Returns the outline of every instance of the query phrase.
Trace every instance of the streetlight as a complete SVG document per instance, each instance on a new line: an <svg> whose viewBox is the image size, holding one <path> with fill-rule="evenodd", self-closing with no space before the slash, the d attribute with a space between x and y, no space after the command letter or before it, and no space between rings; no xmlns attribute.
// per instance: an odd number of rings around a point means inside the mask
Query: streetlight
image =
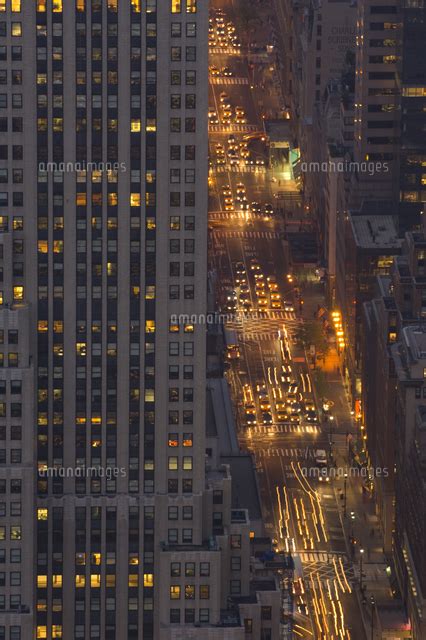
<svg viewBox="0 0 426 640"><path fill-rule="evenodd" d="M332 455L332 437L333 431L332 427L334 418L334 416L330 415L329 418L329 443L330 459Z"/></svg>
<svg viewBox="0 0 426 640"><path fill-rule="evenodd" d="M362 571L363 565L363 559L364 549L362 548L360 548L360 558L359 562L360 576L360 588L361 594L363 591L363 575Z"/></svg>
<svg viewBox="0 0 426 640"><path fill-rule="evenodd" d="M344 518L348 517L347 516L347 482L348 474L346 471L344 474Z"/></svg>
<svg viewBox="0 0 426 640"><path fill-rule="evenodd" d="M374 640L374 616L375 600L373 594L370 598L371 608L371 640Z"/></svg>

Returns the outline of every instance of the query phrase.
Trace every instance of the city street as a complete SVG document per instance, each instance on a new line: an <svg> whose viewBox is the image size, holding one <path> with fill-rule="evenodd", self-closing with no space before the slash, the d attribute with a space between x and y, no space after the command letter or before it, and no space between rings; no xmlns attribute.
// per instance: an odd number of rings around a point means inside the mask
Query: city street
<svg viewBox="0 0 426 640"><path fill-rule="evenodd" d="M342 457L347 449L346 434L353 430L346 398L336 399L336 420L333 433L324 425L312 377L303 349L296 343L295 336L310 306L308 298L303 309L300 300L301 285L293 274L283 234L283 219L278 215L275 194L278 189L294 194L295 186L292 180L278 186L269 167L262 120L256 96L260 87L252 85L246 58L233 43L234 31L233 14L211 13L210 58L209 144L210 148L210 265L219 274L221 311L230 315L226 327L237 334L239 358L232 359L228 375L238 416L239 439L242 448L252 452L258 473L265 525L278 551L290 552L296 560L294 612L294 631L298 637L323 639L342 638L363 639L365 635L357 597L357 568L353 566L342 526L341 497L342 480L321 475L320 452L326 453L325 467L329 466L331 448L335 459ZM263 96L263 109L273 111L280 99L272 91ZM213 3L216 9L225 3ZM295 211L300 202L293 202Z"/></svg>

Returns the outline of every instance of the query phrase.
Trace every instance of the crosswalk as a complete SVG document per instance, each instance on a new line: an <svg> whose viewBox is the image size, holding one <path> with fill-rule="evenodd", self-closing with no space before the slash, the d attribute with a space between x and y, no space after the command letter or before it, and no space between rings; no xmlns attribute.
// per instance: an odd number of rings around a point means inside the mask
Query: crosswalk
<svg viewBox="0 0 426 640"><path fill-rule="evenodd" d="M209 133L220 133L224 134L235 133L247 133L256 132L261 133L261 131L257 125L245 124L232 124L228 125L218 124L213 125L209 125Z"/></svg>
<svg viewBox="0 0 426 640"><path fill-rule="evenodd" d="M259 332L248 333L244 332L243 339L248 342L252 341L255 342L260 342L273 341L278 339L278 332L261 333Z"/></svg>
<svg viewBox="0 0 426 640"><path fill-rule="evenodd" d="M210 54L214 54L221 55L219 54L234 55L239 55L241 54L241 50L240 48L230 47L209 47L209 52Z"/></svg>
<svg viewBox="0 0 426 640"><path fill-rule="evenodd" d="M347 558L346 554L342 553L319 551L304 551L298 553L302 563L304 576L309 579L315 578L315 582L319 578L321 582L326 582L336 578L336 567L341 582L345 582L342 573L342 568L347 581L349 585L353 584L355 580L355 572L354 568Z"/></svg>
<svg viewBox="0 0 426 640"><path fill-rule="evenodd" d="M214 240L215 237L238 238L259 239L279 239L279 234L271 231L237 231L214 230L211 234Z"/></svg>
<svg viewBox="0 0 426 640"><path fill-rule="evenodd" d="M276 448L272 447L266 448L258 448L251 450L254 455L255 459L261 459L278 457L281 458L291 458L304 459L306 455L306 448L290 448L280 447Z"/></svg>
<svg viewBox="0 0 426 640"><path fill-rule="evenodd" d="M218 76L214 76L210 78L210 84L219 85L217 84L230 85L248 85L249 83L248 78L244 77L232 77Z"/></svg>
<svg viewBox="0 0 426 640"><path fill-rule="evenodd" d="M318 551L302 551L298 553L299 557L302 562L307 564L309 563L324 562L324 563L331 562L332 564L333 558L337 561L340 555L334 552Z"/></svg>
<svg viewBox="0 0 426 640"><path fill-rule="evenodd" d="M255 426L247 428L247 431L250 431L250 436L257 435L285 434L292 433L304 433L314 435L312 434L317 434L321 431L318 426L310 425L298 425L287 423L283 423L281 424L275 424L270 426L260 425Z"/></svg>
<svg viewBox="0 0 426 640"><path fill-rule="evenodd" d="M249 173L266 174L266 167L262 166L252 165L241 164L237 165L221 165L214 168L215 173L229 173L227 172L236 173Z"/></svg>

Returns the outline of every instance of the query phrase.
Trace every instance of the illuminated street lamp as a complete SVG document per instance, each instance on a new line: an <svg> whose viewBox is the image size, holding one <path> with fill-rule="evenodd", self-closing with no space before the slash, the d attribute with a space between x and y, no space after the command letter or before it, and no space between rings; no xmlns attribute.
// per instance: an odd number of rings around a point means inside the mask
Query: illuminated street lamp
<svg viewBox="0 0 426 640"><path fill-rule="evenodd" d="M347 515L347 482L348 474L346 471L344 474L344 511L343 513L345 519Z"/></svg>
<svg viewBox="0 0 426 640"><path fill-rule="evenodd" d="M374 617L375 599L373 595L370 597L371 611L371 640L374 640Z"/></svg>
<svg viewBox="0 0 426 640"><path fill-rule="evenodd" d="M364 549L362 548L360 548L360 558L359 562L360 578L360 588L361 594L363 591L363 575L362 571L363 565L363 559Z"/></svg>
<svg viewBox="0 0 426 640"><path fill-rule="evenodd" d="M329 418L329 446L330 456L331 458L332 450L332 439L333 431L332 427L334 419L334 416L330 415Z"/></svg>

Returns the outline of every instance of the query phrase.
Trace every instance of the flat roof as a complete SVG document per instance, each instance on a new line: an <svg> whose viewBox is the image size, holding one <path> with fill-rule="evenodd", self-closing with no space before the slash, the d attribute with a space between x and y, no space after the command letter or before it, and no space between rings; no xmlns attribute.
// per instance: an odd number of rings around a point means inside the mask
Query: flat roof
<svg viewBox="0 0 426 640"><path fill-rule="evenodd" d="M230 466L230 472L232 480L232 498L231 503L232 509L247 509L250 517L250 521L260 520L262 516L261 508L255 469L253 465L253 459L251 454L241 454L237 455L221 457L221 462Z"/></svg>
<svg viewBox="0 0 426 640"><path fill-rule="evenodd" d="M212 436L217 436L219 441L219 451L221 455L231 455L239 452L239 448L228 385L227 381L223 378L209 378L207 382L207 435Z"/></svg>
<svg viewBox="0 0 426 640"><path fill-rule="evenodd" d="M368 249L400 249L402 245L403 239L398 237L398 232L394 217L389 215L366 216L362 215L350 215L355 240L358 247Z"/></svg>

